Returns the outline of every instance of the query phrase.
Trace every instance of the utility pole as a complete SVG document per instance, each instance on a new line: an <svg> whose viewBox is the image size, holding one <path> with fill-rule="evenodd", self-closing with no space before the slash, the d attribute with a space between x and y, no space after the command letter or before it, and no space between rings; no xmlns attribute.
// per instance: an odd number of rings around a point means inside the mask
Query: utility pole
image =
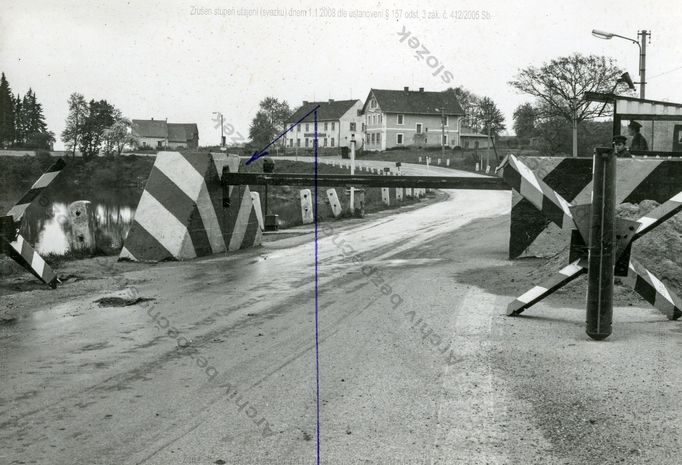
<svg viewBox="0 0 682 465"><path fill-rule="evenodd" d="M354 133L353 135L352 133L350 143L351 144L350 151L350 172L351 176L355 174L355 146L356 142ZM355 195L354 189L355 189L352 185L350 188L350 207L351 215L355 216L355 198L354 193Z"/></svg>
<svg viewBox="0 0 682 465"><path fill-rule="evenodd" d="M213 112L213 114L218 115L219 115L220 119L221 137L221 141L220 145L223 149L225 146L224 125L223 114L220 112Z"/></svg>
<svg viewBox="0 0 682 465"><path fill-rule="evenodd" d="M641 37L640 50L640 68L639 72L640 78L640 98L645 100L645 90L646 80L645 76L646 72L646 40L651 34L647 30L643 30L638 33L638 37Z"/></svg>
<svg viewBox="0 0 682 465"><path fill-rule="evenodd" d="M442 134L441 138L442 154L442 158L444 161L445 157L445 114L444 112L445 110L443 106L442 111L441 118Z"/></svg>

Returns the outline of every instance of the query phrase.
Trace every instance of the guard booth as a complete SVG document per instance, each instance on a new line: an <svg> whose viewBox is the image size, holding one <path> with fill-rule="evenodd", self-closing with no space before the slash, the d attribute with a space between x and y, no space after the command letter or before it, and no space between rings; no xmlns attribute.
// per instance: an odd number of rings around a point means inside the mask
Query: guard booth
<svg viewBox="0 0 682 465"><path fill-rule="evenodd" d="M589 101L608 103L613 105L613 135L623 135L628 137L628 148L632 139L629 128L629 124L633 121L640 125L639 132L647 142L648 150L629 150L633 155L651 157L682 157L682 104L678 103L651 100L594 92L586 92L585 99Z"/></svg>

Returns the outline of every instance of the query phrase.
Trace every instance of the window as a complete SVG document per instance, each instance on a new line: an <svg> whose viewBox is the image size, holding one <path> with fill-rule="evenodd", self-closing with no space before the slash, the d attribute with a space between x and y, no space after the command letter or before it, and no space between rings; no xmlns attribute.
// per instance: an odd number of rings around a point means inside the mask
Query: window
<svg viewBox="0 0 682 465"><path fill-rule="evenodd" d="M374 144L375 140L375 133L372 133L370 137L371 143L372 144Z"/></svg>
<svg viewBox="0 0 682 465"><path fill-rule="evenodd" d="M157 141L157 146L158 148L162 148L163 146L163 141Z"/></svg>
<svg viewBox="0 0 682 465"><path fill-rule="evenodd" d="M300 132L301 128L300 124L298 124L297 127L297 132Z"/></svg>
<svg viewBox="0 0 682 465"><path fill-rule="evenodd" d="M404 115L402 114L398 114L397 117L397 124L399 125L403 125L404 123Z"/></svg>
<svg viewBox="0 0 682 465"><path fill-rule="evenodd" d="M444 121L444 126L449 126L449 117L447 116L445 116Z"/></svg>
<svg viewBox="0 0 682 465"><path fill-rule="evenodd" d="M306 123L305 130L305 132L309 132L309 123ZM307 147L307 142L306 145Z"/></svg>
<svg viewBox="0 0 682 465"><path fill-rule="evenodd" d="M379 124L383 123L382 122L382 114L379 114Z"/></svg>
<svg viewBox="0 0 682 465"><path fill-rule="evenodd" d="M416 123L416 132L417 134L421 134L422 132L422 123Z"/></svg>
<svg viewBox="0 0 682 465"><path fill-rule="evenodd" d="M335 130L335 122L332 122L331 125L331 130Z"/></svg>
<svg viewBox="0 0 682 465"><path fill-rule="evenodd" d="M296 141L296 146L299 147L301 146L300 139L301 138L297 138Z"/></svg>
<svg viewBox="0 0 682 465"><path fill-rule="evenodd" d="M293 139L289 139L289 147L293 147Z"/></svg>
<svg viewBox="0 0 682 465"><path fill-rule="evenodd" d="M350 122L349 130L352 131L356 131L356 123L354 122Z"/></svg>
<svg viewBox="0 0 682 465"><path fill-rule="evenodd" d="M443 145L447 146L448 144L448 136L449 135L445 134L443 135L442 136L443 140L442 145Z"/></svg>
<svg viewBox="0 0 682 465"><path fill-rule="evenodd" d="M370 102L370 108L373 109L377 107L377 103L375 99L372 99Z"/></svg>
<svg viewBox="0 0 682 465"><path fill-rule="evenodd" d="M334 147L335 145L335 140L332 136L331 141L331 147Z"/></svg>
<svg viewBox="0 0 682 465"><path fill-rule="evenodd" d="M305 140L305 146L306 148L309 147L309 138L306 137Z"/></svg>
<svg viewBox="0 0 682 465"><path fill-rule="evenodd" d="M143 147L147 147L147 142L145 141L143 141L142 144Z"/></svg>
<svg viewBox="0 0 682 465"><path fill-rule="evenodd" d="M328 130L328 122L325 122L324 125L324 130Z"/></svg>
<svg viewBox="0 0 682 465"><path fill-rule="evenodd" d="M326 147L327 147L327 142L328 142L326 137L325 137L323 142L323 146Z"/></svg>
<svg viewBox="0 0 682 465"><path fill-rule="evenodd" d="M469 141L467 140L468 141L464 141L464 148L467 149L469 148Z"/></svg>
<svg viewBox="0 0 682 465"><path fill-rule="evenodd" d="M397 135L396 133L396 141L397 145L402 145L403 143L403 135L402 133L398 133Z"/></svg>
<svg viewBox="0 0 682 465"><path fill-rule="evenodd" d="M381 133L377 133L377 144L381 144Z"/></svg>

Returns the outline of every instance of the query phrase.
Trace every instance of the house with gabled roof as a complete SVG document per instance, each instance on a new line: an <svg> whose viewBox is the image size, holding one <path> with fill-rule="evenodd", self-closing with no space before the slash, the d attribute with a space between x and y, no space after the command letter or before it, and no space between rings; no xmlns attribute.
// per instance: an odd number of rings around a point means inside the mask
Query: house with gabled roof
<svg viewBox="0 0 682 465"><path fill-rule="evenodd" d="M446 147L461 146L461 122L465 113L453 93L445 92L430 92L420 88L416 91L411 91L408 86L401 90L371 89L362 108L365 119L365 150L381 151L398 146L441 146L441 139Z"/></svg>
<svg viewBox="0 0 682 465"><path fill-rule="evenodd" d="M153 119L147 120L132 119L131 124L132 136L136 139L138 147L142 148L165 149L189 149L198 147L198 126L194 123L168 123L167 120L157 120Z"/></svg>
<svg viewBox="0 0 682 465"><path fill-rule="evenodd" d="M318 124L317 133L319 148L349 147L352 139L356 139L356 148L362 148L363 125L364 118L361 113L362 100L330 100L323 102L315 102L303 101L302 105L294 111L287 124L287 128L295 125L297 126L286 134L285 144L287 148L312 148L314 136L314 114L309 114L318 104L317 118Z"/></svg>

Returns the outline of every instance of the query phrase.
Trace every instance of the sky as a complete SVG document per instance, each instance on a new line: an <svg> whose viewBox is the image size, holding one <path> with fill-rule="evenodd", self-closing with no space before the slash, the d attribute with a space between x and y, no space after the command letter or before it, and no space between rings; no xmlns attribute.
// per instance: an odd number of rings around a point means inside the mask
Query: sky
<svg viewBox="0 0 682 465"><path fill-rule="evenodd" d="M248 129L262 99L269 96L286 100L294 110L304 100L365 99L371 88L444 90L448 87L462 86L479 95L491 97L503 112L510 130L514 108L533 99L514 90L507 84L522 68L576 52L609 56L638 81L638 46L622 39L602 40L591 35L591 29L600 29L636 39L638 29L652 30L651 42L647 46L647 98L682 103L682 36L679 32L682 3L676 0L564 1L398 1L385 2L289 0L214 1L208 0L55 1L39 0L0 0L0 71L5 73L14 93L24 94L31 87L43 105L48 128L57 135L56 149L64 148L59 136L64 128L68 95L77 91L89 99L107 99L132 119L166 119L170 122L197 122L201 145L219 144L220 132L212 112L223 113L229 141L248 137ZM380 16L358 16L366 11Z"/></svg>

